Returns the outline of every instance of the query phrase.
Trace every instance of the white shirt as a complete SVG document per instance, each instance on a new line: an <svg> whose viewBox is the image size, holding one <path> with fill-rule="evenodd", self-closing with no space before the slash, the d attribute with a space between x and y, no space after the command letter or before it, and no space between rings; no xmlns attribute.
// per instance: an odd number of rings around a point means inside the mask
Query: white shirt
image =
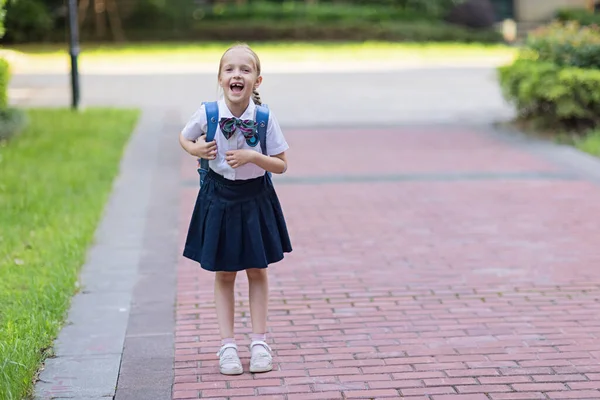
<svg viewBox="0 0 600 400"><path fill-rule="evenodd" d="M242 133L238 130L227 140L218 125L215 134L215 138L217 145L217 154L215 160L209 160L209 167L217 173L230 180L243 180L255 178L264 175L265 170L252 163L248 163L235 169L228 165L225 157L228 150L249 149L262 153L260 142L254 148L248 145L245 138ZM271 156L280 154L289 148L279 125L271 110L266 133L267 155ZM192 116L182 131L182 135L189 140L195 140L207 132L207 120L205 106L203 104ZM219 119L233 117L224 100L218 101L219 115ZM254 120L256 106L251 99L249 105L239 119L243 119Z"/></svg>

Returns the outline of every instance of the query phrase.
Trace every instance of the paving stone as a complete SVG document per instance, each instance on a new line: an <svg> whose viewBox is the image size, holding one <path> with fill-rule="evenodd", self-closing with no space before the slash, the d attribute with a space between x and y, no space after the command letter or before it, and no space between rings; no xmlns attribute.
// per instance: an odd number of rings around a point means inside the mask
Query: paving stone
<svg viewBox="0 0 600 400"><path fill-rule="evenodd" d="M45 369L41 372L40 380L35 387L35 400L44 400L63 397L68 398L92 398L113 397L115 388L115 377L119 370L121 353L111 355L64 357L52 358L47 360Z"/></svg>
<svg viewBox="0 0 600 400"><path fill-rule="evenodd" d="M388 398L478 399L597 398L596 386L556 373L556 369L569 367L570 376L580 377L598 358L600 346L594 339L600 324L583 324L600 316L600 270L594 267L600 260L594 241L600 213L600 186L592 183L583 172L553 157L552 150L502 139L482 128L402 127L385 129L286 130L295 157L287 174L274 180L289 226L294 252L269 269L271 290L269 324L276 369L257 380L265 386L240 385L253 377L249 373L233 378L220 376L210 350L218 349L219 339L212 292L213 276L186 259L180 258L176 335L175 375L190 380L175 387L172 399L274 395L287 394L287 398ZM251 331L246 278L242 275L236 284L236 324L242 361L247 366L246 334ZM193 163L183 159L180 236L184 237L197 193ZM205 391L199 386L206 382L224 382L228 385ZM231 390L242 387L256 391L239 393ZM344 387L337 382L352 382L355 387ZM378 140L365 140L370 134Z"/></svg>

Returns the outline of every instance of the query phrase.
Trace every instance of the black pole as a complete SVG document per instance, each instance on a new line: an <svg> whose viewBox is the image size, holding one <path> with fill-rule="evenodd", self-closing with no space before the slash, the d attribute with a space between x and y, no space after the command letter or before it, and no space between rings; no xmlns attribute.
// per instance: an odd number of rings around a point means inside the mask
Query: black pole
<svg viewBox="0 0 600 400"><path fill-rule="evenodd" d="M78 56L80 51L79 44L78 19L78 9L77 0L69 0L69 24L70 28L69 33L70 33L69 40L70 45L69 48L71 63L71 75L72 97L72 108L76 110L79 106L80 94L78 64Z"/></svg>

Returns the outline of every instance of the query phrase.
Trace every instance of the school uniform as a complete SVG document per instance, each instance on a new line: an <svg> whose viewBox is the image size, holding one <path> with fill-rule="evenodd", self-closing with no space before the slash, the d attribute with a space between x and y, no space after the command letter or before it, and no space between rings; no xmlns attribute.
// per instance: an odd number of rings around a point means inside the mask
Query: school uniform
<svg viewBox="0 0 600 400"><path fill-rule="evenodd" d="M210 271L239 271L251 268L264 268L283 259L285 253L291 252L292 248L283 212L270 176L265 170L252 163L248 163L235 169L227 164L225 153L230 150L246 149L261 152L261 143L250 146L239 128L228 139L218 125L215 135L218 150L215 160L209 160L209 170L199 191L189 227L183 255L199 263L203 269ZM267 155L272 156L286 151L289 147L274 114L270 112L266 135ZM181 133L186 139L195 140L207 131L207 120L204 104L193 115ZM252 100L239 119L244 120L254 120L256 107ZM224 100L218 101L219 119L233 117Z"/></svg>

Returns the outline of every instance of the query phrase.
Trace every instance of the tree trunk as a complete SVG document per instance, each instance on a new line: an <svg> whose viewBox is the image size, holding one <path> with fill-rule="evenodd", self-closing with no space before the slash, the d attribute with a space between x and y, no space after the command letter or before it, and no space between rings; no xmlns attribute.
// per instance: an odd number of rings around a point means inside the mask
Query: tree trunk
<svg viewBox="0 0 600 400"><path fill-rule="evenodd" d="M115 0L107 0L107 8L109 20L111 27L111 31L115 40L120 42L125 41L125 36L122 27L121 20L119 14L117 5Z"/></svg>
<svg viewBox="0 0 600 400"><path fill-rule="evenodd" d="M80 27L82 26L85 21L88 12L90 1L88 0L83 0L79 3L78 8L78 22Z"/></svg>
<svg viewBox="0 0 600 400"><path fill-rule="evenodd" d="M96 38L100 39L104 39L106 36L106 7L105 0L94 0L95 25Z"/></svg>

